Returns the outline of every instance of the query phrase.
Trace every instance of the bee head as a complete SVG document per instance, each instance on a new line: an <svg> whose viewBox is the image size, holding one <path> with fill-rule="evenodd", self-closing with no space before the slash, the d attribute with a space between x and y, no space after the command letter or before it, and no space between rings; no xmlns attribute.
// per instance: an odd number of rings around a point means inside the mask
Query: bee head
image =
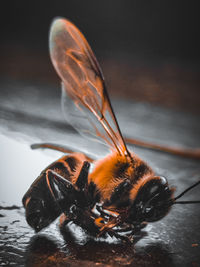
<svg viewBox="0 0 200 267"><path fill-rule="evenodd" d="M147 182L141 185L138 190L135 198L131 208L130 218L131 220L136 222L140 222L144 221L149 222L157 221L164 217L167 214L171 207L173 202L173 194L174 190L173 188L169 188L167 180L163 177L155 176L147 180Z"/></svg>

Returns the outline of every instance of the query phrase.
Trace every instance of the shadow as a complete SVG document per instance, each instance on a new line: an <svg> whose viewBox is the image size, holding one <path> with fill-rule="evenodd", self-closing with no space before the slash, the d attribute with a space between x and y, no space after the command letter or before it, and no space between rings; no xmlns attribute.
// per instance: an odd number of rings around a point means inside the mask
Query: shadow
<svg viewBox="0 0 200 267"><path fill-rule="evenodd" d="M36 254L51 254L59 250L58 244L56 243L56 239L51 238L48 236L44 235L40 234L42 235L36 235L32 237L28 246L27 251Z"/></svg>
<svg viewBox="0 0 200 267"><path fill-rule="evenodd" d="M0 204L0 210L18 210L22 208L23 207L16 206L18 205L6 206L1 206Z"/></svg>
<svg viewBox="0 0 200 267"><path fill-rule="evenodd" d="M65 253L61 253L59 245L57 242L57 240L53 238L46 235L36 235L30 239L30 242L26 250L25 265L26 266L32 267L41 266L57 266L57 262L60 260L64 259L67 255Z"/></svg>
<svg viewBox="0 0 200 267"><path fill-rule="evenodd" d="M46 128L54 129L54 128L61 131L65 131L71 133L76 133L76 132L72 126L66 122L64 120L63 122L61 121L53 120L46 117L38 116L34 114L30 114L23 112L15 110L10 109L5 107L1 108L0 109L0 120L5 119L5 120L14 122L16 124L22 124L29 125Z"/></svg>
<svg viewBox="0 0 200 267"><path fill-rule="evenodd" d="M111 265L112 266L161 266L174 266L172 255L166 245L161 243L148 244L148 245L140 248L134 245L143 237L144 233L141 233L140 237L136 238L133 244L121 242L117 243L108 242L100 240L96 240L89 238L86 239L84 244L77 243L75 238L70 231L62 232L62 234L66 243L63 245L59 244L57 240L44 235L38 235L31 239L27 249L26 266L32 267L39 266L96 266L96 264L103 266Z"/></svg>

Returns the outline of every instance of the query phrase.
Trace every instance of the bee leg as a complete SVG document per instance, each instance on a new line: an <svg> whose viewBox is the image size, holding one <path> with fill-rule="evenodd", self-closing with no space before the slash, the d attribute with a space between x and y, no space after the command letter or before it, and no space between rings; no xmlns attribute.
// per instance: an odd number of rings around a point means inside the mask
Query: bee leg
<svg viewBox="0 0 200 267"><path fill-rule="evenodd" d="M117 186L114 191L111 195L110 200L109 200L105 202L105 206L107 206L112 205L118 201L124 197L122 196L126 196L126 195L130 189L131 187L130 181L127 179L126 179Z"/></svg>
<svg viewBox="0 0 200 267"><path fill-rule="evenodd" d="M132 224L128 224L124 226L126 227L122 227L116 230L118 233L123 232L130 232L130 231L132 232L128 235L134 235L132 234L138 233L142 230L141 229L145 228L147 225L147 223L145 222L141 222L143 223L136 225Z"/></svg>
<svg viewBox="0 0 200 267"><path fill-rule="evenodd" d="M77 196L77 202L79 206L84 208L85 207L90 207L94 206L94 199L90 197L89 187L88 182L88 174L90 166L90 164L88 161L84 161L84 162L82 166L81 170L77 179L75 185L76 188L78 193Z"/></svg>
<svg viewBox="0 0 200 267"><path fill-rule="evenodd" d="M61 228L65 227L68 222L70 221L68 217L67 218L66 214L63 213L63 215L62 213L59 219L59 227Z"/></svg>
<svg viewBox="0 0 200 267"><path fill-rule="evenodd" d="M130 226L126 228L120 228L115 231L119 233L122 232L120 233L132 231L134 230L134 227L132 226Z"/></svg>
<svg viewBox="0 0 200 267"><path fill-rule="evenodd" d="M101 216L105 218L109 216L102 208L102 206L98 205L96 205L96 209L100 214Z"/></svg>
<svg viewBox="0 0 200 267"><path fill-rule="evenodd" d="M86 161L85 160L82 167L79 175L75 184L73 184L68 180L64 178L54 171L50 169L49 168L46 172L46 178L48 187L51 193L62 212L66 213L70 220L74 218L72 217L77 217L76 214L82 214L88 206L87 194L88 180L88 173L90 165L90 163Z"/></svg>
<svg viewBox="0 0 200 267"><path fill-rule="evenodd" d="M80 191L84 191L88 189L88 175L90 164L88 161L84 161L83 165L80 172L75 184L78 188Z"/></svg>
<svg viewBox="0 0 200 267"><path fill-rule="evenodd" d="M74 204L73 202L76 197L77 192L72 183L66 179L65 179L54 171L50 169L49 168L46 172L46 179L48 187L57 204L61 211L61 212L65 212L70 209L70 207Z"/></svg>
<svg viewBox="0 0 200 267"><path fill-rule="evenodd" d="M127 243L128 243L132 244L132 240L133 242L132 238L128 237L130 236L125 235L121 235L114 231L115 230L110 230L108 233L111 237L115 236L114 237L123 241Z"/></svg>
<svg viewBox="0 0 200 267"><path fill-rule="evenodd" d="M46 148L62 152L68 154L74 153L74 151L64 146L58 145L59 144L43 143L36 143L31 145L31 149ZM86 160L90 161L88 162L93 162L94 160L93 158L88 155L85 155L84 153Z"/></svg>
<svg viewBox="0 0 200 267"><path fill-rule="evenodd" d="M69 149L68 148L57 144L45 143L35 143L37 144L32 144L31 147L33 149L44 148L48 148L50 149L59 151L65 153L69 154L74 152L73 150Z"/></svg>
<svg viewBox="0 0 200 267"><path fill-rule="evenodd" d="M160 151L176 155L189 158L200 159L200 148L193 149L191 148L182 148L169 146L161 145L153 143L143 141L129 138L125 138L125 142L129 144L138 146L146 148Z"/></svg>

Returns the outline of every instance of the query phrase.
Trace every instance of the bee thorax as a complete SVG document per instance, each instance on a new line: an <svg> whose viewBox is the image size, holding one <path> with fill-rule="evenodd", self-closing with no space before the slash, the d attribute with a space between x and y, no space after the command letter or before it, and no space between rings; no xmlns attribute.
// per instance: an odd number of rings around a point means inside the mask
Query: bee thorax
<svg viewBox="0 0 200 267"><path fill-rule="evenodd" d="M111 196L117 187L126 180L132 185L137 183L141 179L145 176L149 176L153 174L153 172L149 166L143 161L138 157L136 155L132 155L132 158L126 157L121 155L117 153L113 153L102 159L95 162L95 166L93 171L90 175L89 180L96 184L98 190L101 194L102 200L108 200ZM129 190L130 192L131 188L130 186Z"/></svg>

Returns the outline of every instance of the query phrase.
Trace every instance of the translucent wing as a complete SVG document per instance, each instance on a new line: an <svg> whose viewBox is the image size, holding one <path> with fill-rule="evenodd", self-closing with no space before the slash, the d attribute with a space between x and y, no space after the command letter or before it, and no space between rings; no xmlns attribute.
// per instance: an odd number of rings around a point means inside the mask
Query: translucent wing
<svg viewBox="0 0 200 267"><path fill-rule="evenodd" d="M49 42L50 46L50 55L55 68L62 81L62 85L64 97L64 101L63 104L66 111L66 117L70 117L73 119L69 122L76 128L84 134L87 134L88 130L88 122L93 126L93 135L99 137L109 145L111 149L116 150L121 154L129 154L119 128L117 121L113 112L105 86L103 75L96 59L89 45L81 32L77 28L76 26L66 19L58 18L52 22L50 33L50 38ZM67 101L66 95L74 102Z"/></svg>

